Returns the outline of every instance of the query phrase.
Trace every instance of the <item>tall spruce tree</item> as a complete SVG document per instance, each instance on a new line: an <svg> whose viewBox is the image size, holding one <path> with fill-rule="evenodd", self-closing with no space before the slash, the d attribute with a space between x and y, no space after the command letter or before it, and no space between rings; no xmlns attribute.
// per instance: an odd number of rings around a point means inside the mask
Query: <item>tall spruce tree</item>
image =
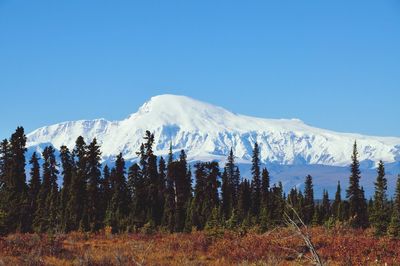
<svg viewBox="0 0 400 266"><path fill-rule="evenodd" d="M384 164L381 160L378 165L377 172L377 176L375 184L375 190L372 211L372 223L375 228L375 234L379 236L386 234L387 228L390 221L389 210L389 205L386 192L387 190L387 180L385 177L385 171Z"/></svg>
<svg viewBox="0 0 400 266"><path fill-rule="evenodd" d="M17 231L26 232L30 230L29 216L28 187L26 183L25 166L26 138L23 127L17 127L16 131L11 136L9 143L9 160L8 162L9 166L5 178L5 200L6 204L5 208L6 217L8 226L11 232Z"/></svg>
<svg viewBox="0 0 400 266"><path fill-rule="evenodd" d="M227 159L227 163L225 164L225 168L227 173L227 177L229 184L231 192L232 202L232 208L237 208L239 190L240 182L240 173L238 168L235 164L235 159L232 148L231 149Z"/></svg>
<svg viewBox="0 0 400 266"><path fill-rule="evenodd" d="M130 193L131 203L131 213L129 218L131 226L138 227L143 226L146 222L147 207L146 205L147 189L145 180L140 167L138 164L134 163L129 167L128 172L128 188Z"/></svg>
<svg viewBox="0 0 400 266"><path fill-rule="evenodd" d="M394 202L393 211L392 211L390 223L388 229L388 235L394 238L400 238L400 175L398 175L396 186Z"/></svg>
<svg viewBox="0 0 400 266"><path fill-rule="evenodd" d="M111 181L110 172L108 165L103 166L103 173L101 179L100 177L99 192L99 196L100 216L99 221L104 225L105 221L106 211L109 205L112 195Z"/></svg>
<svg viewBox="0 0 400 266"><path fill-rule="evenodd" d="M28 188L29 208L29 221L31 232L34 218L34 214L37 212L38 204L38 198L40 190L41 184L40 170L39 159L37 156L36 152L34 152L29 162L31 166L30 175L30 179Z"/></svg>
<svg viewBox="0 0 400 266"><path fill-rule="evenodd" d="M262 231L265 232L268 228L270 224L271 219L270 202L270 180L269 173L266 167L262 170L261 179L261 204L260 209L261 207L260 216L260 226Z"/></svg>
<svg viewBox="0 0 400 266"><path fill-rule="evenodd" d="M222 200L222 214L225 219L228 219L232 212L232 189L231 184L228 178L228 174L227 169L225 166L222 176L221 196Z"/></svg>
<svg viewBox="0 0 400 266"><path fill-rule="evenodd" d="M69 216L70 226L69 230L88 230L88 225L89 224L85 223L87 215L86 202L87 169L87 162L86 158L87 152L87 146L82 136L79 136L75 142L75 146L72 153L74 162L74 170L72 176L70 196L67 205Z"/></svg>
<svg viewBox="0 0 400 266"><path fill-rule="evenodd" d="M127 225L127 221L130 201L129 197L128 188L125 176L125 161L120 153L117 157L115 163L115 167L111 174L114 181L113 190L113 195L107 211L107 225L111 226L114 232L122 231L126 229Z"/></svg>
<svg viewBox="0 0 400 266"><path fill-rule="evenodd" d="M101 215L100 196L100 182L101 174L100 165L101 154L100 147L97 143L96 137L92 142L88 145L86 158L87 164L87 175L88 179L87 184L87 196L86 194L87 199L86 203L87 213L87 221L85 222L89 227L90 231L94 232L100 229L102 225L100 219Z"/></svg>
<svg viewBox="0 0 400 266"><path fill-rule="evenodd" d="M368 227L368 219L367 206L364 195L363 191L360 187L359 183L361 178L360 165L358 159L358 154L356 141L353 146L352 160L351 167L351 174L349 180L349 186L347 190L347 196L349 204L349 211L350 221L351 225L355 228L364 228Z"/></svg>
<svg viewBox="0 0 400 266"><path fill-rule="evenodd" d="M259 147L257 141L254 145L254 147L252 157L252 166L251 170L252 174L252 180L251 184L252 194L252 212L255 217L258 218L260 212L261 196L261 183L260 168Z"/></svg>
<svg viewBox="0 0 400 266"><path fill-rule="evenodd" d="M185 151L184 153L183 149L180 154L180 158L173 167L173 175L175 178L176 200L175 215L175 231L181 232L185 226L184 224L186 219L187 213L187 209L190 203L192 195L191 188L191 175L190 170L188 170Z"/></svg>
<svg viewBox="0 0 400 266"><path fill-rule="evenodd" d="M51 146L47 146L42 153L43 161L42 169L43 173L43 179L38 198L38 206L37 210L35 214L34 225L35 231L40 232L55 232L61 229L60 226L59 203L58 199L59 199L58 191L57 178L58 173L57 166L58 166L56 161L54 148Z"/></svg>
<svg viewBox="0 0 400 266"><path fill-rule="evenodd" d="M71 188L74 168L74 164L72 156L69 150L66 146L60 146L60 156L62 168L63 185L60 194L60 199L61 227L62 231L67 232L71 231L71 226L70 215L68 207L68 202L71 196Z"/></svg>
<svg viewBox="0 0 400 266"><path fill-rule="evenodd" d="M305 182L304 195L304 222L307 224L311 224L314 214L315 205L314 200L314 195L312 179L311 175L307 175L306 178Z"/></svg>
<svg viewBox="0 0 400 266"><path fill-rule="evenodd" d="M173 164L173 160L172 145L171 143L167 162L166 187L165 194L165 203L163 217L163 225L167 227L171 233L174 230L175 226L175 204L176 206L175 197L175 182L173 172L174 174Z"/></svg>
<svg viewBox="0 0 400 266"><path fill-rule="evenodd" d="M246 178L241 182L239 191L238 210L238 214L240 221L242 221L248 217L250 213L251 203L251 190L249 182Z"/></svg>
<svg viewBox="0 0 400 266"><path fill-rule="evenodd" d="M337 186L336 192L335 194L335 198L332 204L332 214L334 219L336 220L340 220L340 208L342 204L341 191L340 181L338 181Z"/></svg>

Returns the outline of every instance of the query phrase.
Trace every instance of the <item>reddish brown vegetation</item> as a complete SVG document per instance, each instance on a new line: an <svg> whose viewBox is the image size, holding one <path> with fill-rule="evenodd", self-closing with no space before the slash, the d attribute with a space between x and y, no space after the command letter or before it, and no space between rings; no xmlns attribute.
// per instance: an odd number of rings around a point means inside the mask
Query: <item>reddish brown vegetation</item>
<svg viewBox="0 0 400 266"><path fill-rule="evenodd" d="M222 236L210 235L203 232L194 232L190 234L164 234L158 233L150 235L140 234L111 235L105 234L90 235L81 233L72 233L67 235L53 236L43 236L24 234L15 234L0 239L0 265L167 265L280 265L309 265L307 258L308 252L301 238L288 229L279 229L263 234L249 232L245 234L226 232ZM357 231L339 228L334 230L329 230L322 228L313 228L311 231L313 243L324 262L329 265L382 265L386 263L390 265L400 265L400 241L387 238L374 238L370 231Z"/></svg>

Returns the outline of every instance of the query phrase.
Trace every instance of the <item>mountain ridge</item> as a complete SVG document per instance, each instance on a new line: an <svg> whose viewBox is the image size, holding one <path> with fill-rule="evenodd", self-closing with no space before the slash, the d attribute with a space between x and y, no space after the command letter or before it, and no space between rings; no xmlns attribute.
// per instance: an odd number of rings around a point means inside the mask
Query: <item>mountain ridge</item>
<svg viewBox="0 0 400 266"><path fill-rule="evenodd" d="M68 121L48 126L42 127L27 134L28 141L27 146L33 148L38 147L44 143L50 143L58 149L62 144L72 148L77 137L81 135L88 141L96 137L102 148L104 160L112 157L121 152L127 160L135 160L137 151L146 130L152 131L156 136L155 153L159 155L167 154L171 142L175 152L184 148L187 152L189 160L224 160L231 147L240 163L250 163L252 147L256 141L260 144L262 162L284 165L303 164L317 164L335 166L343 166L349 164L352 146L355 140L358 143L361 161L369 161L374 162L381 160L391 163L400 160L400 138L369 136L352 133L342 133L310 126L298 119L269 119L253 117L234 113L222 108L184 96L166 94L153 97L139 108L137 112L120 121L110 121L103 118L87 120Z"/></svg>

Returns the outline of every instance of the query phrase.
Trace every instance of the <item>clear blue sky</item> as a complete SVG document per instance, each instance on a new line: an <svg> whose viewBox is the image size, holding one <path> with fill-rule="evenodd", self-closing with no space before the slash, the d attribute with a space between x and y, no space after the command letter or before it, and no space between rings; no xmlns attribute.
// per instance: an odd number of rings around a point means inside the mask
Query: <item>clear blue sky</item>
<svg viewBox="0 0 400 266"><path fill-rule="evenodd" d="M189 1L112 1L88 0L40 1L0 0L0 138L8 137L18 125L23 125L28 132L38 127L67 120L88 119L103 117L112 120L122 119L135 112L142 103L152 96L165 93L181 94L219 105L238 113L269 118L300 118L310 125L341 131L377 135L400 136L400 2L396 0L272 1Z"/></svg>

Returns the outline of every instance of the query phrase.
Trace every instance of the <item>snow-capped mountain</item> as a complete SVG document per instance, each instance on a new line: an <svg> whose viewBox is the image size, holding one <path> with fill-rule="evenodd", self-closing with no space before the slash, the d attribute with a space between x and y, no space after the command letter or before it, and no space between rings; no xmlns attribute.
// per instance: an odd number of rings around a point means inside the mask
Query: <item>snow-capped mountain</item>
<svg viewBox="0 0 400 266"><path fill-rule="evenodd" d="M314 164L334 166L343 166L349 164L353 144L356 139L358 144L361 161L374 162L381 160L391 163L400 160L400 138L367 136L356 134L340 133L312 127L297 119L263 119L233 113L220 107L201 102L185 96L167 95L154 96L141 107L138 111L122 121L109 121L102 119L65 122L40 128L28 134L28 146L32 149L39 149L45 145L51 144L58 149L62 144L72 148L77 137L81 135L87 142L96 137L101 146L103 158L107 159L121 152L127 160L134 160L146 130L154 132L156 142L155 153L159 155L167 154L171 142L175 152L183 149L187 152L189 160L224 160L231 147L240 163L250 162L253 145L257 141L260 146L262 162L283 165L303 165Z"/></svg>

